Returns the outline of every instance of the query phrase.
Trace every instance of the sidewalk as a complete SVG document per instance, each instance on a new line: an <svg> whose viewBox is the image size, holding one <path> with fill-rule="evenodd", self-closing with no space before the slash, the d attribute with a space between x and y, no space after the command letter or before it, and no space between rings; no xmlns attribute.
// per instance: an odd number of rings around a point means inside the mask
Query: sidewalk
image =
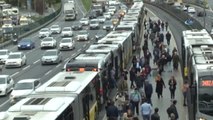
<svg viewBox="0 0 213 120"><path fill-rule="evenodd" d="M181 88L183 84L183 80L180 69L180 65L178 71L169 72L168 70L171 70L172 66L167 66L165 70L165 72L163 72L162 77L165 83L166 87L163 92L163 98L159 99L158 100L157 95L155 91L156 85L155 80L155 76L152 75L149 79L153 86L153 92L152 97L153 109L156 107L160 108L159 109L159 114L161 119L164 120L168 120L168 116L166 112L166 110L170 105L171 104L170 93L168 83L168 81L172 75L174 75L177 81L177 85L175 98L177 101L177 105L176 105L178 113L179 113L179 120L188 120L188 111L187 107L183 107L183 97L182 93ZM177 49L175 38L174 40L173 34L171 38L170 49L170 54L175 46ZM149 10L148 11L148 16L146 17L148 21L149 16L152 20L157 20L160 19ZM148 44L150 52L152 53L153 49L151 42L150 40L148 43ZM157 67L153 64L153 60L150 61L151 68L155 68ZM165 35L167 31L161 31ZM164 36L164 44L166 44L166 40ZM144 55L142 51L140 56ZM171 29L168 29L171 34L172 34L170 30ZM141 117L140 115L140 119L142 119ZM152 72L154 72L153 70Z"/></svg>

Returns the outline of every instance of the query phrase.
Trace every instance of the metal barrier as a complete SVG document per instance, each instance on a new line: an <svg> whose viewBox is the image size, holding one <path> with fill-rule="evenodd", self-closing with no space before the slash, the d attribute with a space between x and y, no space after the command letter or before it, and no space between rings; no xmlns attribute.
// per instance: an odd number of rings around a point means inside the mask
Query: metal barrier
<svg viewBox="0 0 213 120"><path fill-rule="evenodd" d="M188 29L203 29L204 27L195 19L191 17L185 12L180 9L175 8L175 7L162 2L154 2L144 1L144 3L149 4L151 5L159 8L166 12L178 20ZM185 21L190 18L193 22L193 25L187 25L186 26Z"/></svg>

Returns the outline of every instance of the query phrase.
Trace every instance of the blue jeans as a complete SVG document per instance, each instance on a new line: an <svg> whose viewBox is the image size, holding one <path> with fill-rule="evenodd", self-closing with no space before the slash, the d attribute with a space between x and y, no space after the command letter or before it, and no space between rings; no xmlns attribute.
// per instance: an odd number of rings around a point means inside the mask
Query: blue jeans
<svg viewBox="0 0 213 120"><path fill-rule="evenodd" d="M143 119L144 120L150 120L150 115L142 115Z"/></svg>

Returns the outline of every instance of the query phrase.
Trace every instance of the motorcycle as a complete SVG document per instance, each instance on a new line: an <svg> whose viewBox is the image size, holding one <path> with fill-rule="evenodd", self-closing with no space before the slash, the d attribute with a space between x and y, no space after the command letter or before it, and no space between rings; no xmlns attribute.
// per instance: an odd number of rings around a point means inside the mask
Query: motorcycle
<svg viewBox="0 0 213 120"><path fill-rule="evenodd" d="M17 44L18 42L18 37L15 33L12 39L13 44Z"/></svg>

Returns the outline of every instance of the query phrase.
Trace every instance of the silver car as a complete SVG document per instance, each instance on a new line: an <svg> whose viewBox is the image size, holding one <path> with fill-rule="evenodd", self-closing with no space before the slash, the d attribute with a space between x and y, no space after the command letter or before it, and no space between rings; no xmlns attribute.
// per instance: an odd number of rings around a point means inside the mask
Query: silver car
<svg viewBox="0 0 213 120"><path fill-rule="evenodd" d="M75 48L75 41L71 38L64 38L60 41L59 45L59 49L62 50L71 50Z"/></svg>
<svg viewBox="0 0 213 120"><path fill-rule="evenodd" d="M51 36L51 32L50 32L49 28L42 28L39 32L39 38L42 38Z"/></svg>
<svg viewBox="0 0 213 120"><path fill-rule="evenodd" d="M5 62L7 59L9 55L10 51L6 49L2 49L1 51L0 49L0 64L5 64Z"/></svg>
<svg viewBox="0 0 213 120"><path fill-rule="evenodd" d="M46 48L56 48L57 47L57 43L55 39L52 37L47 37L42 40L41 41L41 49Z"/></svg>
<svg viewBox="0 0 213 120"><path fill-rule="evenodd" d="M5 95L6 95L13 90L14 85L14 81L13 80L10 76L11 75L0 75L0 96Z"/></svg>
<svg viewBox="0 0 213 120"><path fill-rule="evenodd" d="M81 24L84 25L89 25L89 18L81 18L80 21Z"/></svg>
<svg viewBox="0 0 213 120"><path fill-rule="evenodd" d="M62 57L61 53L58 49L54 49L52 50L46 50L42 56L41 59L41 63L42 65L49 64L57 64L61 62L62 62Z"/></svg>

